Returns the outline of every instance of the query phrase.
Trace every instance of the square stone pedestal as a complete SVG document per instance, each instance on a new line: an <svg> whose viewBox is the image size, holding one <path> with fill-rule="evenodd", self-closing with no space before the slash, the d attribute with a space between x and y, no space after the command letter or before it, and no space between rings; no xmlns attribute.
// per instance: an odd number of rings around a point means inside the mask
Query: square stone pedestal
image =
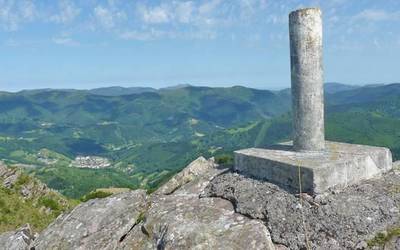
<svg viewBox="0 0 400 250"><path fill-rule="evenodd" d="M293 151L291 142L280 144L267 149L256 148L252 148L235 151L235 170L244 175L250 176L257 179L265 180L278 185L291 192L299 193L301 182L301 191L313 194L322 193L332 188L339 189L362 180L368 179L387 171L392 168L392 158L390 150L386 148L342 143L326 141L326 148L324 152L297 152Z"/></svg>

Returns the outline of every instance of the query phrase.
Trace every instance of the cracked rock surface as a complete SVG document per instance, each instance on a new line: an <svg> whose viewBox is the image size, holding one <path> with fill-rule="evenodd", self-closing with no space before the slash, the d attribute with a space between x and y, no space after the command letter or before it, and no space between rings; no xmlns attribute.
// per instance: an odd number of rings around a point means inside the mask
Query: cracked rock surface
<svg viewBox="0 0 400 250"><path fill-rule="evenodd" d="M20 237L17 231L0 235L0 246L8 246L4 249L97 249L216 249L249 249L277 250L298 249L369 249L368 242L380 232L390 232L390 228L399 228L400 178L399 172L392 171L380 177L359 183L339 192L312 197L306 194L297 195L289 193L270 183L256 180L239 175L228 169L220 168L214 161L200 157L151 195L147 195L144 190L131 191L114 195L103 199L94 199L80 205L71 211L60 216L35 239L31 237ZM392 237L385 245L373 246L372 249L400 249L400 238Z"/></svg>
<svg viewBox="0 0 400 250"><path fill-rule="evenodd" d="M232 203L224 199L218 198L200 198L200 194L213 178L227 169L219 169L212 159L207 160L201 156L173 178L153 194L148 196L141 190L123 193L102 199L94 199L80 205L69 213L61 216L38 236L31 246L36 250L53 249L192 249L263 249L267 250L274 249L267 227L262 221L248 218L235 212Z"/></svg>
<svg viewBox="0 0 400 250"><path fill-rule="evenodd" d="M322 196L312 197L306 194L299 195L291 194L270 183L259 181L230 172L224 173L213 179L204 192L203 196L212 197L221 197L230 201L234 204L236 212L243 214L251 218L260 219L265 222L271 234L273 242L282 249L364 249L368 247L367 242L378 233L399 225L400 185L400 175L393 170L383 176L351 186L339 193L332 193Z"/></svg>
<svg viewBox="0 0 400 250"><path fill-rule="evenodd" d="M26 225L13 232L7 232L0 235L0 249L15 250L28 250L29 248L30 243L34 240L34 238L33 234L29 225Z"/></svg>
<svg viewBox="0 0 400 250"><path fill-rule="evenodd" d="M147 205L147 199L145 190L137 190L118 194L104 199L94 199L80 205L75 208L69 213L60 216L41 233L34 242L32 246L36 250L61 249L79 249L83 250L90 249L116 249L119 242L129 231L136 222L140 215Z"/></svg>
<svg viewBox="0 0 400 250"><path fill-rule="evenodd" d="M260 220L253 220L234 212L231 202L220 198L199 198L200 194L213 177L224 171L217 168L213 161L200 157L175 177L151 197L152 201L149 209L144 215L143 222L132 230L121 244L121 248L126 249L239 249L274 249L268 230Z"/></svg>

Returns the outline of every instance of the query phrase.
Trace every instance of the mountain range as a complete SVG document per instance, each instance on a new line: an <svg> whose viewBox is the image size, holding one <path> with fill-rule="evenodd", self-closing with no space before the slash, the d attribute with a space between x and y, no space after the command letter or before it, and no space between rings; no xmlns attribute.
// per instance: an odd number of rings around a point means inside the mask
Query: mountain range
<svg viewBox="0 0 400 250"><path fill-rule="evenodd" d="M136 188L141 187L151 190L163 183L188 163L200 155L209 157L214 156L222 161L230 161L232 151L243 147L262 146L290 139L291 130L290 113L291 106L290 89L275 91L253 89L240 86L224 88L198 87L183 85L165 89L112 87L89 90L28 90L15 93L0 92L0 157L9 164L22 166L29 172L35 175L49 186L70 197L77 198L95 189L109 186ZM356 143L377 145L390 147L396 159L400 152L400 84L356 86L328 82L325 86L326 110L326 139ZM107 159L111 163L110 167L98 169L73 166L77 156L91 157L96 156Z"/></svg>

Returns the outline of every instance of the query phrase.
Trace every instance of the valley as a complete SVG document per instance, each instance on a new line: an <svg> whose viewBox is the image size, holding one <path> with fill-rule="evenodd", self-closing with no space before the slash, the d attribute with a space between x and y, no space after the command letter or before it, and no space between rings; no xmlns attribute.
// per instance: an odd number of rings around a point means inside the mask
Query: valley
<svg viewBox="0 0 400 250"><path fill-rule="evenodd" d="M153 190L166 181L198 156L216 157L217 161L231 162L232 152L240 148L256 146L264 146L289 139L291 131L290 104L290 90L276 91L258 90L238 86L227 88L216 88L184 86L177 88L155 90L151 89L133 89L134 93L113 89L112 93L107 94L107 88L95 91L71 90L39 90L0 94L0 159L11 165L19 165L52 188L71 198L79 198L95 189L112 187ZM389 147L397 160L400 156L400 84L394 84L360 87L344 85L326 84L326 138L332 140Z"/></svg>

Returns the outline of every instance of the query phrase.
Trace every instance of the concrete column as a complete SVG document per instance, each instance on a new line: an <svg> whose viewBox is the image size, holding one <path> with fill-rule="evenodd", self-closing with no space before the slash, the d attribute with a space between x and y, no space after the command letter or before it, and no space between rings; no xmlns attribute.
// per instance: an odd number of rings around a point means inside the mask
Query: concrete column
<svg viewBox="0 0 400 250"><path fill-rule="evenodd" d="M294 150L299 151L323 151L325 146L324 129L324 110L323 77L322 42L322 15L320 9L316 8L308 8L294 11L290 13L289 18L290 44L291 72L292 105L293 119L293 140Z"/></svg>

